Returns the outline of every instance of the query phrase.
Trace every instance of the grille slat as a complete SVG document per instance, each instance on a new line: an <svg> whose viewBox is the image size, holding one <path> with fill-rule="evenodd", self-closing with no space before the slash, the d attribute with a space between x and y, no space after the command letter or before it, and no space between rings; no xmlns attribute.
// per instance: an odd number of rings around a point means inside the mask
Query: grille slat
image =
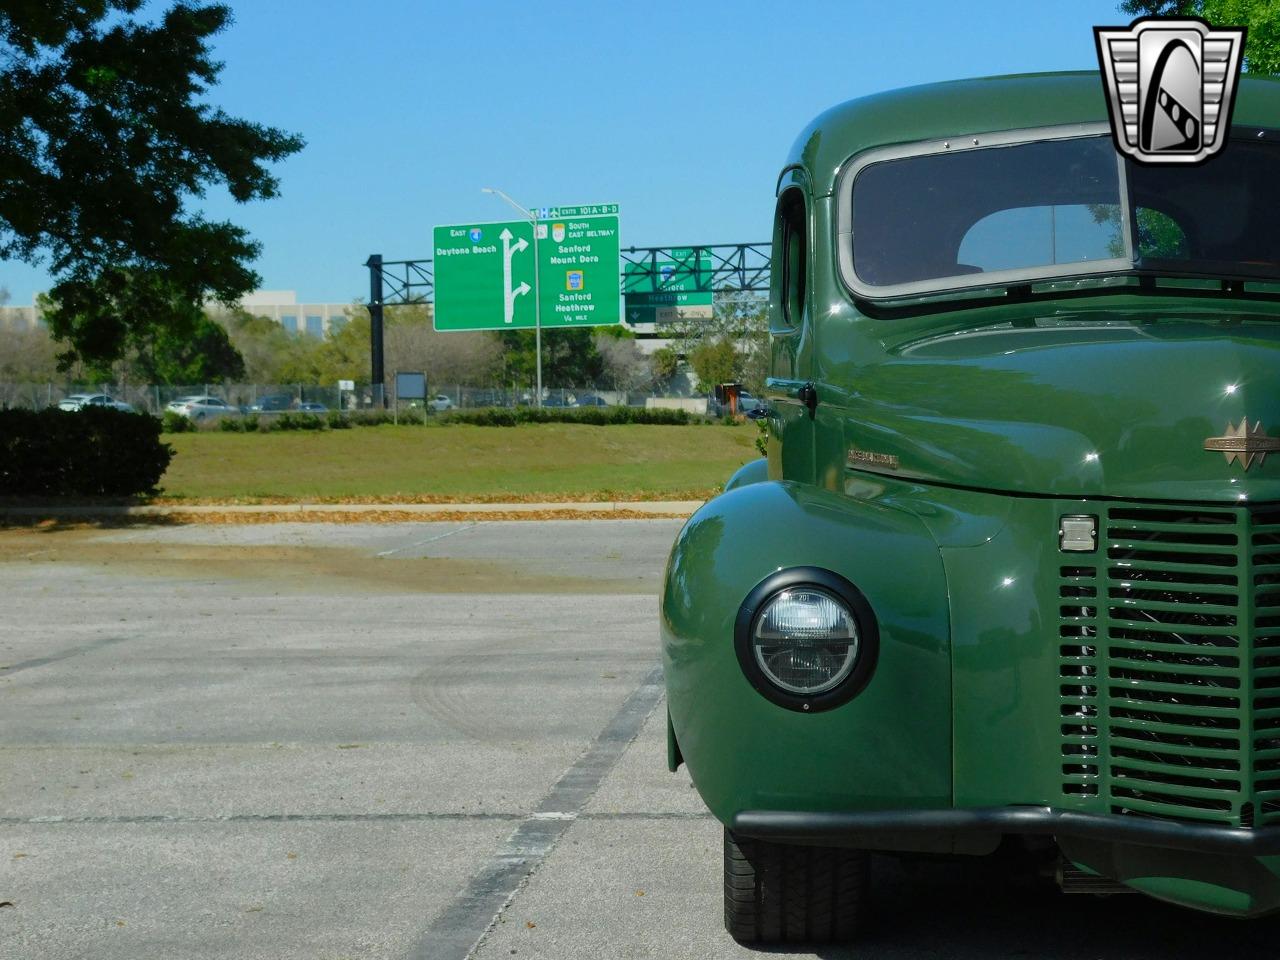
<svg viewBox="0 0 1280 960"><path fill-rule="evenodd" d="M1176 535L1185 534L1193 538L1208 534L1225 536L1234 544L1236 535L1230 532L1232 521L1229 517L1225 524L1209 525L1194 523L1184 523L1162 522L1146 519L1139 521L1123 521L1114 519L1114 514L1108 521L1107 525L1113 544L1119 542L1120 538L1127 534L1135 534L1145 542L1147 534L1155 533Z"/></svg>
<svg viewBox="0 0 1280 960"><path fill-rule="evenodd" d="M1176 599L1165 601L1141 598L1130 598L1120 591L1109 591L1109 599L1113 605L1117 605L1127 610L1148 611L1155 613L1175 613L1206 618L1206 622L1213 623L1224 626L1234 626L1236 621L1233 615L1222 610L1224 606L1234 607L1236 602L1235 598L1230 598L1229 602L1219 601L1212 605L1189 600Z"/></svg>
<svg viewBox="0 0 1280 960"><path fill-rule="evenodd" d="M1182 542L1169 538L1173 534L1141 539L1118 539L1113 536L1108 543L1108 557L1121 558L1126 554L1135 553L1157 559L1161 556L1167 556L1171 562L1181 562L1181 556L1192 554L1195 562L1235 567L1237 547L1234 537L1216 538L1210 542L1195 543L1188 541ZM1115 530L1111 528L1110 533L1115 534ZM1204 559L1211 556L1216 559Z"/></svg>
<svg viewBox="0 0 1280 960"><path fill-rule="evenodd" d="M1235 565L1221 563L1209 564L1195 563L1191 559L1180 561L1147 560L1142 562L1132 559L1115 557L1108 552L1115 572L1121 580L1131 571L1143 571L1166 572L1178 574L1201 574L1213 576L1233 576L1229 568ZM1233 559L1229 557L1222 557L1223 561ZM1200 582L1192 580L1191 583Z"/></svg>
<svg viewBox="0 0 1280 960"><path fill-rule="evenodd" d="M1129 611L1117 608L1120 615L1112 618L1120 622L1116 625L1133 631L1146 632L1172 637L1176 640L1178 635L1184 633L1201 636L1237 639L1237 628L1208 624L1188 623L1180 624L1136 615L1136 611Z"/></svg>
<svg viewBox="0 0 1280 960"><path fill-rule="evenodd" d="M1203 807L1192 806L1180 801L1176 794L1166 794L1153 790L1145 791L1121 789L1113 791L1112 811L1118 813L1145 813L1164 818L1219 822L1229 805L1224 801L1215 802Z"/></svg>

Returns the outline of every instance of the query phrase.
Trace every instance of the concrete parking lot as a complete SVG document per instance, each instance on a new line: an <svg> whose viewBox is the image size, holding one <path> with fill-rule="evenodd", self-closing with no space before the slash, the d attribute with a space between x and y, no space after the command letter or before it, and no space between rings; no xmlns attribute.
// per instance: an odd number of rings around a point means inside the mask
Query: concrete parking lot
<svg viewBox="0 0 1280 960"><path fill-rule="evenodd" d="M0 958L442 958L747 957L720 927L720 826L707 815L685 773L667 773L656 625L657 584L678 520L279 525L0 530ZM1218 921L1135 897L1062 897L1050 888L1000 883L984 863L898 865L884 860L874 870L870 927L864 944L799 957L1273 957L1280 924Z"/></svg>

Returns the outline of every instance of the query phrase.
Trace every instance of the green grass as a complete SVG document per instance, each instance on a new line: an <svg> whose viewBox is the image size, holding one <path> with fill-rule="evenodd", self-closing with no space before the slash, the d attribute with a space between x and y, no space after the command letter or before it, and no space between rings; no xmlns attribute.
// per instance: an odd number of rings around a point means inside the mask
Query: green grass
<svg viewBox="0 0 1280 960"><path fill-rule="evenodd" d="M592 499L706 496L720 486L738 466L756 457L754 426L695 425L691 426L538 424L504 428L461 425L435 428L383 426L340 431L257 434L211 432L165 435L176 454L161 483L164 496L195 499L488 498L547 496Z"/></svg>

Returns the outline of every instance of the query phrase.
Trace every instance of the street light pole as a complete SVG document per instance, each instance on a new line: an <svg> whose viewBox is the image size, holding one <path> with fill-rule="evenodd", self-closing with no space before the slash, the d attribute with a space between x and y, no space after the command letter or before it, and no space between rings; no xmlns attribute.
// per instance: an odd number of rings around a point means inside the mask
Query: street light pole
<svg viewBox="0 0 1280 960"><path fill-rule="evenodd" d="M542 408L542 369L541 342L539 268L537 218L531 211L525 208L500 189L489 187L483 187L481 192L497 195L527 218L531 224L533 236L534 279L533 290L535 298L535 345L536 367L536 392L535 403L538 408Z"/></svg>

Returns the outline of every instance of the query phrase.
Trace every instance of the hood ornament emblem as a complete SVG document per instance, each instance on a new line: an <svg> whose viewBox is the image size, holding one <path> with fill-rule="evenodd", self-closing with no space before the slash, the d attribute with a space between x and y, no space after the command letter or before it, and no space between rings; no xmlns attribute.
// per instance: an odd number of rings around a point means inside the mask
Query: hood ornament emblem
<svg viewBox="0 0 1280 960"><path fill-rule="evenodd" d="M1259 421L1250 427L1246 416L1234 427L1228 422L1224 436L1206 438L1203 448L1207 451L1216 451L1224 453L1228 464L1238 460L1247 472L1256 458L1260 466L1265 460L1267 453L1280 451L1280 438L1273 438L1268 436Z"/></svg>

